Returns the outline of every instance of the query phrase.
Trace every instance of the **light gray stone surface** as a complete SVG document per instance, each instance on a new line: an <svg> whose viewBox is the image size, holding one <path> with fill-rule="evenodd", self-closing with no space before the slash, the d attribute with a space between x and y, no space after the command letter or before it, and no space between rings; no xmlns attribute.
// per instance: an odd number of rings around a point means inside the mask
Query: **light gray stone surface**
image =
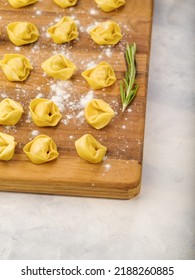
<svg viewBox="0 0 195 280"><path fill-rule="evenodd" d="M0 193L0 259L123 259L191 259L195 257L193 249L195 229L194 224L195 205L194 201L195 193L195 116L194 112L195 104L195 20L194 14L195 6L195 0L182 1L178 0L156 0L155 4L149 82L146 123L142 188L140 196L132 200L126 201L86 198L52 196L4 193Z"/></svg>

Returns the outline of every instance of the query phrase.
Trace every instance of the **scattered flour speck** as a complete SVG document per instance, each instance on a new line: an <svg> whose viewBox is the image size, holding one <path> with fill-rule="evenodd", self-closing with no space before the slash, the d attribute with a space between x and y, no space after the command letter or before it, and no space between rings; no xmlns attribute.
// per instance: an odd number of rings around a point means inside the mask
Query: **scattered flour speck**
<svg viewBox="0 0 195 280"><path fill-rule="evenodd" d="M33 130L31 133L33 137L34 135L34 137L39 135L39 131L38 130Z"/></svg>
<svg viewBox="0 0 195 280"><path fill-rule="evenodd" d="M97 15L98 13L98 11L93 8L89 10L91 11L89 12L91 16L92 15Z"/></svg>
<svg viewBox="0 0 195 280"><path fill-rule="evenodd" d="M80 101L79 102L79 103L81 107L81 108L85 108L85 107L89 101L91 101L94 97L94 93L91 89L87 94L87 95L81 97Z"/></svg>
<svg viewBox="0 0 195 280"><path fill-rule="evenodd" d="M92 68L96 66L96 63L93 61L89 62L87 65L87 69L88 69Z"/></svg>
<svg viewBox="0 0 195 280"><path fill-rule="evenodd" d="M113 54L111 49L110 48L106 48L105 51L106 56L108 57L112 57L112 53Z"/></svg>
<svg viewBox="0 0 195 280"><path fill-rule="evenodd" d="M55 83L52 83L50 87L51 91L50 96L51 100L56 104L61 112L63 112L65 108L65 101L67 101L70 97L71 96L69 92L71 91L72 87L72 83L69 81L59 81Z"/></svg>
<svg viewBox="0 0 195 280"><path fill-rule="evenodd" d="M7 94L6 93L2 93L1 96L3 98L7 98Z"/></svg>
<svg viewBox="0 0 195 280"><path fill-rule="evenodd" d="M36 13L36 15L42 15L42 11L41 10L37 10Z"/></svg>
<svg viewBox="0 0 195 280"><path fill-rule="evenodd" d="M84 32L85 30L85 28L84 27L80 25L79 28L80 32Z"/></svg>
<svg viewBox="0 0 195 280"><path fill-rule="evenodd" d="M109 164L105 164L105 166L104 166L106 170L107 171L111 169L111 165Z"/></svg>
<svg viewBox="0 0 195 280"><path fill-rule="evenodd" d="M54 19L55 22L59 22L61 19L62 18L58 17Z"/></svg>
<svg viewBox="0 0 195 280"><path fill-rule="evenodd" d="M88 34L92 28L94 28L95 25L94 24L89 24L91 25L87 26L86 31Z"/></svg>
<svg viewBox="0 0 195 280"><path fill-rule="evenodd" d="M76 118L82 120L80 119L84 117L84 111L80 111L76 116Z"/></svg>
<svg viewBox="0 0 195 280"><path fill-rule="evenodd" d="M76 25L80 26L78 25L80 25L80 21L76 19L75 21Z"/></svg>
<svg viewBox="0 0 195 280"><path fill-rule="evenodd" d="M36 98L43 98L44 95L42 93L38 93L40 94L37 94Z"/></svg>
<svg viewBox="0 0 195 280"><path fill-rule="evenodd" d="M13 49L15 49L15 51L20 51L21 49L21 48L17 46Z"/></svg>
<svg viewBox="0 0 195 280"><path fill-rule="evenodd" d="M69 124L68 123L68 120L66 119L62 119L61 122L65 125Z"/></svg>

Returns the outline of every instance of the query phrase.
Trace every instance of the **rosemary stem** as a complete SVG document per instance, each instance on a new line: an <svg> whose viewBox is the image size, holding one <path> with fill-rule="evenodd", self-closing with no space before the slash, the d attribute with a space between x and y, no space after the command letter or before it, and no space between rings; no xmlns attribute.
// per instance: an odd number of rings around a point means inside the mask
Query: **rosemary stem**
<svg viewBox="0 0 195 280"><path fill-rule="evenodd" d="M120 90L122 105L122 112L124 112L126 108L132 101L137 93L138 87L137 83L135 82L136 72L135 57L136 49L136 45L135 43L127 45L125 56L127 67L127 71L123 80L120 85Z"/></svg>
<svg viewBox="0 0 195 280"><path fill-rule="evenodd" d="M124 112L127 106L127 104L123 104L122 108L122 112Z"/></svg>

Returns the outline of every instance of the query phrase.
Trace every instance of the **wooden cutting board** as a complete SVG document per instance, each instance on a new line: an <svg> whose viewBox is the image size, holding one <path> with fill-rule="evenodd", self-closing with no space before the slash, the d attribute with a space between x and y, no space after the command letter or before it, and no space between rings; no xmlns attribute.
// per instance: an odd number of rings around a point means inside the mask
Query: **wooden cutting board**
<svg viewBox="0 0 195 280"><path fill-rule="evenodd" d="M5 1L0 0L0 60L5 53L16 53L24 55L30 60L34 68L26 82L22 83L9 82L5 77L2 71L0 71L0 101L7 96L21 103L24 108L24 115L18 124L13 127L0 126L0 131L14 136L17 143L14 158L7 162L0 161L0 191L7 191L53 194L128 199L137 195L140 191L142 164L147 87L153 4L153 0L127 0L126 5L113 12L105 13L98 8L95 1L79 0L75 7L64 9L60 8L50 0L45 0L21 9L14 9ZM126 44L133 42L137 43L137 80L139 87L137 95L133 102L124 113L122 113L119 89L119 82L123 77L126 70L124 55ZM54 128L38 128L31 120L29 116L29 102L37 96L55 99L60 108L63 118L59 125ZM23 151L24 145L35 137L38 133L47 135L52 137L56 144L60 155L57 160L43 165L35 165L29 161ZM110 104L116 114L111 123L100 131L91 127L83 118L83 104L91 97L101 98ZM116 74L117 80L114 85L103 90L92 91L80 74L87 68L104 60L111 64ZM57 53L63 53L77 65L78 70L69 82L56 81L44 74L40 66L42 62ZM123 34L123 38L120 43L113 47L95 45L86 31L97 22L108 20L115 20L120 26ZM86 162L77 155L73 142L86 133L90 133L99 141L108 148L107 156L100 164L93 164ZM6 31L7 24L14 21L29 21L35 24L40 32L40 38L36 43L16 48L9 40ZM67 44L57 45L47 35L47 28L57 22L63 15L70 16L75 20L79 30L79 39Z"/></svg>

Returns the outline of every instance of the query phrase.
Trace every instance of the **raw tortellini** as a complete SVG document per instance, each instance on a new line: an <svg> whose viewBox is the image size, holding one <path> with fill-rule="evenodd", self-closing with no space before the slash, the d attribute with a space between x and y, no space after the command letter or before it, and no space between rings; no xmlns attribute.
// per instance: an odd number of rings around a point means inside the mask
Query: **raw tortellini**
<svg viewBox="0 0 195 280"><path fill-rule="evenodd" d="M44 71L50 76L51 76L56 79L65 80L69 79L74 73L76 70L77 69L74 63L73 63L69 60L63 55L61 54L57 54L44 61L41 66Z"/></svg>
<svg viewBox="0 0 195 280"><path fill-rule="evenodd" d="M31 4L33 4L39 1L37 0L8 0L8 1L12 7L17 8L19 8L30 5Z"/></svg>
<svg viewBox="0 0 195 280"><path fill-rule="evenodd" d="M78 36L78 32L77 27L74 21L71 17L65 16L64 16L58 23L48 28L48 30L47 30L49 34L52 38L54 42L60 44L68 42L73 40L77 38Z"/></svg>
<svg viewBox="0 0 195 280"><path fill-rule="evenodd" d="M98 5L103 11L108 12L115 10L115 9L121 7L119 6L125 5L126 1L124 0L95 0L95 1Z"/></svg>
<svg viewBox="0 0 195 280"><path fill-rule="evenodd" d="M39 36L39 32L37 28L33 23L27 22L13 22L7 25L7 31L10 41L14 44L18 46L19 46L32 43L38 40Z"/></svg>
<svg viewBox="0 0 195 280"><path fill-rule="evenodd" d="M20 119L24 111L23 110L22 106L17 102L11 99L7 98L4 98L0 103L0 125L4 125L11 126L16 125Z"/></svg>
<svg viewBox="0 0 195 280"><path fill-rule="evenodd" d="M15 146L18 144L14 141L14 137L7 134L3 133L0 132L0 160L6 161L11 160L14 154Z"/></svg>
<svg viewBox="0 0 195 280"><path fill-rule="evenodd" d="M97 141L93 136L89 134L86 134L82 136L82 137L75 141L75 147L78 154L83 159L92 163L98 163L103 160L104 157L107 151L107 148Z"/></svg>
<svg viewBox="0 0 195 280"><path fill-rule="evenodd" d="M23 150L24 152L31 161L32 162L35 164L42 164L53 160L57 158L59 154L57 150L56 144L54 142L52 138L46 135L39 135L30 142L25 145Z"/></svg>
<svg viewBox="0 0 195 280"><path fill-rule="evenodd" d="M0 65L6 77L9 81L12 81L21 82L26 80L30 73L30 72L33 68L30 63L30 62L25 56L17 54L5 54L4 57L4 59L0 61Z"/></svg>
<svg viewBox="0 0 195 280"><path fill-rule="evenodd" d="M108 103L105 102L101 99L94 99L90 101L85 108L85 117L88 123L92 126L97 129L100 129L106 126L111 120L114 115L115 115L113 110Z"/></svg>
<svg viewBox="0 0 195 280"><path fill-rule="evenodd" d="M81 74L88 83L92 89L100 89L111 86L116 80L116 77L114 71L111 66L107 63L106 62L102 62L100 63L94 67L86 70Z"/></svg>
<svg viewBox="0 0 195 280"><path fill-rule="evenodd" d="M62 117L58 108L54 102L52 100L40 98L35 98L37 99L33 99L30 104L30 110L32 118L35 124L40 127L53 126L51 127L56 126Z"/></svg>
<svg viewBox="0 0 195 280"><path fill-rule="evenodd" d="M53 0L53 2L60 6L60 7L65 8L73 6L77 3L77 0Z"/></svg>
<svg viewBox="0 0 195 280"><path fill-rule="evenodd" d="M109 21L102 22L98 24L88 32L90 33L92 39L98 44L101 45L114 45L118 43L121 39L122 37L121 30L119 26L116 22L112 21L109 20Z"/></svg>

